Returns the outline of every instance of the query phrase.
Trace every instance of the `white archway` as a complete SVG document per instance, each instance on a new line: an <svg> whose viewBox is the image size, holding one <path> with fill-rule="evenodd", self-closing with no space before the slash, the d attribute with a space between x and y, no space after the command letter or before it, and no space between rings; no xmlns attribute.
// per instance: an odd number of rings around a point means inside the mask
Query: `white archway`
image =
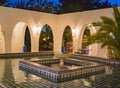
<svg viewBox="0 0 120 88"><path fill-rule="evenodd" d="M12 36L12 40L11 44L12 42L11 47L12 51L11 49L12 53L15 53L20 52L18 53L23 52L24 40L25 34L25 30L27 26L24 22L18 22L15 26L13 30ZM30 32L31 40L31 52L32 50L32 45L33 47L32 41L33 37L32 39L32 32L29 26L28 27Z"/></svg>
<svg viewBox="0 0 120 88"><path fill-rule="evenodd" d="M5 41L4 36L4 32L1 25L0 26L0 53L5 53Z"/></svg>
<svg viewBox="0 0 120 88"><path fill-rule="evenodd" d="M95 28L92 24L88 24L86 25L81 29L79 37L79 43L78 41L79 45L78 43L79 47L78 45L79 49L82 49L82 40L84 32L87 26L90 31L90 35L91 35L97 32ZM91 56L97 56L98 52L98 44L93 44L89 46L89 51L90 49L89 54Z"/></svg>

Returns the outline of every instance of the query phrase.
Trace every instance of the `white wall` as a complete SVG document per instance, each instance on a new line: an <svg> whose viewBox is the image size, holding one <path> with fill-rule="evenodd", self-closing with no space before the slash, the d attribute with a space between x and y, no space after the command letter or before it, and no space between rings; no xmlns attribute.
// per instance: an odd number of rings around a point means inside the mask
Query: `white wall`
<svg viewBox="0 0 120 88"><path fill-rule="evenodd" d="M0 25L2 26L5 33L4 35L5 43L5 51L6 53L17 52L22 52L21 49L21 48L23 45L24 30L24 26L28 26L29 27L32 40L32 52L34 52L38 51L39 45L39 38L42 27L46 24L48 24L51 28L53 32L54 42L54 51L57 53L61 53L61 50L62 38L65 27L69 25L73 31L74 27L77 31L76 36L73 37L73 46L76 52L80 47L81 45L80 41L81 43L80 37L82 36L82 32L86 26L92 23L93 22L97 21L101 21L100 16L104 16L113 17L112 14L112 10L111 8L107 9L94 10L81 12L77 12L73 13L65 14L58 15L45 13L32 11L17 9L10 8L4 7L0 7ZM93 51L92 54L94 56L101 56L101 54L97 51L101 51L101 50L98 46L100 45L96 45L94 46L99 48L94 49L94 53ZM39 33L36 34L35 32L35 28L38 24L39 26ZM16 27L16 24L20 22L23 22L23 24L19 24L19 26L17 26L19 30L20 31L15 31ZM102 55L102 57L106 57L106 55ZM14 36L17 36L16 39L14 39ZM95 29L91 29L92 32ZM20 41L16 43L15 43L16 41ZM14 45L16 45L17 43L18 47ZM16 33L19 32L18 34ZM2 53L1 51L0 53ZM97 29L96 30L97 32ZM21 39L23 40L20 40Z"/></svg>

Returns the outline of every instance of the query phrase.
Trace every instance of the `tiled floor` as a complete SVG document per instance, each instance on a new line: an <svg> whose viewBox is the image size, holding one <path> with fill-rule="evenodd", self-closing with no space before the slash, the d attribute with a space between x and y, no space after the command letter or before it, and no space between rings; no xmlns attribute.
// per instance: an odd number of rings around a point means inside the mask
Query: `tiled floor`
<svg viewBox="0 0 120 88"><path fill-rule="evenodd" d="M12 59L6 59L8 60L3 60L1 61L0 59L0 64L5 63L4 71L3 73L5 74L0 73L1 80L0 83L4 85L8 88L120 88L120 69L115 68L111 67L109 68L112 68L112 72L110 71L111 69L106 69L106 72L101 74L99 74L92 76L88 77L80 78L70 81L59 83L54 83L46 79L40 78L42 77L37 77L30 74L26 76L26 75L23 71L24 77L24 81L17 83L15 80L17 76L15 75L13 71L14 67L15 66L11 66L14 65ZM17 64L19 60L16 62L16 66ZM2 65L0 68L1 69L2 69ZM19 70L19 69L20 68L16 69ZM20 74L19 76L21 76ZM2 75L4 76L1 76Z"/></svg>

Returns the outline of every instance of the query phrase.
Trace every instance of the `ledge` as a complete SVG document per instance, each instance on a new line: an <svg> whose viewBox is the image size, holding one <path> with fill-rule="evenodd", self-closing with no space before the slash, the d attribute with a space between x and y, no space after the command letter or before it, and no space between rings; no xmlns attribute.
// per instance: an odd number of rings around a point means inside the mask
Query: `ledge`
<svg viewBox="0 0 120 88"><path fill-rule="evenodd" d="M39 52L32 52L18 53L8 53L0 54L0 58L3 58L1 59L6 58L12 58L25 57L30 57L43 56L53 56L54 54L54 52L52 51L41 51Z"/></svg>

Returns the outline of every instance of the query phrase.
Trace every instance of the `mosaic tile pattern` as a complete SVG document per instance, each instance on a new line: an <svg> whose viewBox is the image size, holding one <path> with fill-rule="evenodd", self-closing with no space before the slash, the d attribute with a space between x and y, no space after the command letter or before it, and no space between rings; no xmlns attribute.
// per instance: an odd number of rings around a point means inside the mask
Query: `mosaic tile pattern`
<svg viewBox="0 0 120 88"><path fill-rule="evenodd" d="M27 74L21 71L24 75L24 80L18 83L15 80L17 76L17 75L16 75L12 73L16 73L12 70L16 68L13 68L18 64L19 60L15 59L17 60L15 61L12 59L7 60L3 59L1 60L0 58L0 65L1 65L0 70L1 70L0 73L0 84L2 84L8 88L120 88L120 68L118 67L116 67L106 66L106 72L104 73L99 74L91 76L81 78L70 81L59 83L50 82L49 80L44 79L40 77L37 77L33 75L29 74ZM20 72L19 68L18 68L15 70ZM4 66L2 65L3 63L7 63ZM5 77L4 78L4 73L7 76ZM17 74L20 76L22 77L22 75ZM2 72L3 69L3 74ZM2 81L5 80L7 81ZM13 63L14 61L14 65ZM9 61L10 60L12 61ZM7 67L4 67L5 66ZM7 71L4 71L5 70Z"/></svg>

